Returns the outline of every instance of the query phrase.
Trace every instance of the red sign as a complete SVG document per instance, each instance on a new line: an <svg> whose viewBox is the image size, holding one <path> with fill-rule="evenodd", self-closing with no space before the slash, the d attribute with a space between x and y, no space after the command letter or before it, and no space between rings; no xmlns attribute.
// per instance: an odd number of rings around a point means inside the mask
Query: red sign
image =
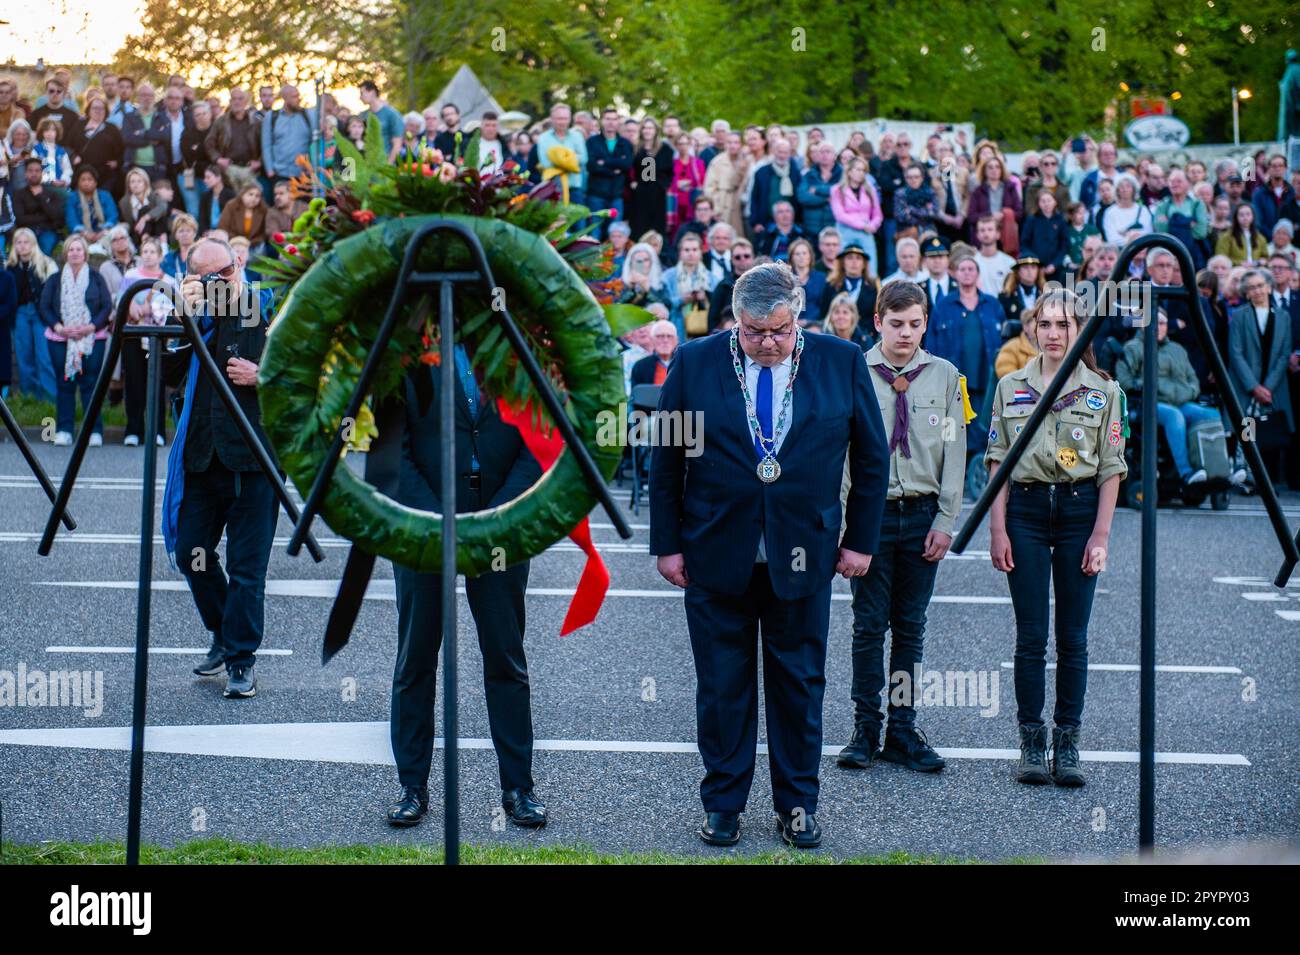
<svg viewBox="0 0 1300 955"><path fill-rule="evenodd" d="M1132 97L1130 101L1131 117L1136 118L1149 115L1168 115L1170 112L1167 99L1160 97Z"/></svg>

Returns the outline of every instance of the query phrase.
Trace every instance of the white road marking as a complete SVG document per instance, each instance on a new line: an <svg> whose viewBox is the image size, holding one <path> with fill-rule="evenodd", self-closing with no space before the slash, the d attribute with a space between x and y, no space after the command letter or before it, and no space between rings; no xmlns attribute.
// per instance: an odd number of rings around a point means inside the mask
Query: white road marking
<svg viewBox="0 0 1300 955"><path fill-rule="evenodd" d="M1155 668L1157 672L1174 673L1215 674L1240 675L1244 672L1240 668L1228 666L1198 665L1161 665L1157 664ZM1136 664L1120 664L1090 663L1086 668L1091 671L1110 672L1140 672L1140 667ZM1003 669L1014 669L1014 661L1005 661L1000 664ZM1057 669L1057 664L1048 662L1047 669Z"/></svg>
<svg viewBox="0 0 1300 955"><path fill-rule="evenodd" d="M1300 611L1290 611L1292 610L1283 611L1279 610L1274 613L1284 620L1292 622L1296 621L1300 621Z"/></svg>
<svg viewBox="0 0 1300 955"><path fill-rule="evenodd" d="M300 579L296 580L267 580L265 592L267 596L286 596L332 598L337 595L339 584L338 579ZM138 581L43 581L33 582L37 586L132 590L138 589ZM683 593L677 589L624 589L612 588L606 593L609 598L662 598L681 599ZM931 602L971 605L1009 605L1012 598L997 596L936 595ZM366 593L366 599L395 601L395 582L391 579L372 579ZM576 591L572 588L529 587L526 593L531 596L572 597ZM183 580L160 580L154 579L151 590L166 592L188 592L188 584ZM832 601L852 601L851 593L832 593ZM464 586L457 588L458 593L465 594Z"/></svg>
<svg viewBox="0 0 1300 955"><path fill-rule="evenodd" d="M1233 586L1264 587L1273 587L1273 579L1256 576L1225 576L1212 578L1213 582ZM1288 581L1287 587L1300 588L1300 577L1294 576Z"/></svg>
<svg viewBox="0 0 1300 955"><path fill-rule="evenodd" d="M1274 591L1249 591L1239 594L1244 599L1255 602L1287 602L1288 598L1285 593Z"/></svg>
<svg viewBox="0 0 1300 955"><path fill-rule="evenodd" d="M319 723L229 724L146 727L145 747L148 752L184 755L273 759L337 763L393 765L389 722L329 722ZM21 729L0 731L0 745L8 745L125 751L130 749L130 727L118 727ZM656 741L539 739L533 744L536 751L595 753L693 754L698 750L693 742ZM1241 754L1193 753L1156 753L1156 762L1169 764L1248 767L1252 764ZM944 758L1013 761L1019 758L1019 750L999 748L938 748ZM1089 762L1137 763L1139 753L1120 751L1080 751L1080 759ZM490 750L493 744L489 738L459 739L459 749ZM843 744L822 746L823 757L837 755ZM765 755L768 746L760 744L757 752Z"/></svg>
<svg viewBox="0 0 1300 955"><path fill-rule="evenodd" d="M95 533L78 531L74 532L61 532L56 538L56 543L139 546L139 534L127 533ZM648 555L648 543L596 541L596 545L602 553L636 553ZM0 543L38 543L42 537L42 532L0 531ZM335 537L316 537L322 549L348 548L352 544L348 539ZM563 540L549 547L547 552L581 552L580 548L569 540ZM279 548L287 547L290 538L286 536L274 538L273 546ZM163 546L162 535L155 535L153 543L157 547Z"/></svg>
<svg viewBox="0 0 1300 955"><path fill-rule="evenodd" d="M50 646L45 648L46 653L96 654L135 654L135 646ZM208 649L196 647L149 647L148 654L169 655L189 655L206 656ZM259 648L256 653L260 656L289 656L293 654L293 650Z"/></svg>

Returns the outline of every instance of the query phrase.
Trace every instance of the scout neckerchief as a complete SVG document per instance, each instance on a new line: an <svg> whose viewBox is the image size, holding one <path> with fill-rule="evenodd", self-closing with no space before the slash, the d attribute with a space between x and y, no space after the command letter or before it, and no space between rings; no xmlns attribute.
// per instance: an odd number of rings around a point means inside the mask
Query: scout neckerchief
<svg viewBox="0 0 1300 955"><path fill-rule="evenodd" d="M779 436L784 430L788 412L792 401L792 394L799 368L804 342L802 329L795 328L796 340L791 370L782 399L780 413L770 438L764 436L756 411L754 403L749 394L738 345L739 325L733 328L729 343L733 365L742 391L748 423L754 434L755 449L759 457L756 473L763 483L772 483L780 477L780 466L775 457L775 449Z"/></svg>
<svg viewBox="0 0 1300 955"><path fill-rule="evenodd" d="M884 363L869 366L891 385L896 394L895 402L896 418L889 445L891 454L896 447L901 447L903 457L910 459L911 455L908 435L909 421L909 410L906 396L910 383L927 367L928 363L920 365L908 372L894 372Z"/></svg>

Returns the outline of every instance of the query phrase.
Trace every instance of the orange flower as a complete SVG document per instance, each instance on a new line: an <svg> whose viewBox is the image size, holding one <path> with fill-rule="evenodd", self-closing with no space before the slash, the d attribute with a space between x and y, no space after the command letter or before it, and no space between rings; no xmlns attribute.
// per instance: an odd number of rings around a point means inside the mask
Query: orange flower
<svg viewBox="0 0 1300 955"><path fill-rule="evenodd" d="M420 360L424 365L440 366L440 353L436 352L427 352L420 355Z"/></svg>

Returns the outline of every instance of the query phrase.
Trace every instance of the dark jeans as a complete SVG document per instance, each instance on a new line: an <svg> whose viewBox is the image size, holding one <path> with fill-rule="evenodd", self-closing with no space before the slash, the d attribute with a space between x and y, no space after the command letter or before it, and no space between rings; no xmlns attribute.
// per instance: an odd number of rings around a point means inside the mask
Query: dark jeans
<svg viewBox="0 0 1300 955"><path fill-rule="evenodd" d="M867 724L878 733L884 723L879 696L888 683L884 669L884 644L886 628L891 634L889 677L904 673L911 691L905 698L911 702L918 691L914 668L921 663L927 608L934 586L939 562L924 559L924 543L938 510L937 496L886 501L879 543L866 576L850 580L853 595L852 696L855 706L855 724ZM890 726L911 726L916 722L913 705L896 705L891 692L888 710Z"/></svg>
<svg viewBox="0 0 1300 955"><path fill-rule="evenodd" d="M501 789L533 789L532 764L533 737L529 680L524 650L525 596L530 564L525 562L502 571L466 578L466 596L475 622L482 656L489 725L498 761ZM442 639L441 575L420 573L395 563L394 571L399 619L398 649L392 688L390 734L401 785L427 787L434 747L437 665Z"/></svg>
<svg viewBox="0 0 1300 955"><path fill-rule="evenodd" d="M1070 485L1010 484L1006 523L1014 569L1007 575L1017 626L1014 675L1019 725L1035 728L1042 726L1045 691L1045 662L1050 620L1049 590L1054 586L1057 667L1054 721L1058 727L1079 727L1083 709L1087 675L1087 629L1098 577L1084 574L1081 568L1085 548L1094 526L1098 505L1098 489L1093 481L1087 480Z"/></svg>
<svg viewBox="0 0 1300 955"><path fill-rule="evenodd" d="M128 336L122 344L122 358L123 386L126 417L125 434L140 437L147 445L154 436L144 437L146 413L147 371L148 354L142 347L143 339ZM166 408L165 387L160 388L158 420L159 434L166 434ZM153 339L150 347L165 347L159 339Z"/></svg>
<svg viewBox="0 0 1300 955"><path fill-rule="evenodd" d="M265 582L278 514L278 504L272 484L260 471L231 472L214 457L207 471L186 473L177 531L176 562L187 579L203 624L224 647L226 668L252 663L263 638ZM227 540L226 553L230 577L222 570L216 550L224 530Z"/></svg>
<svg viewBox="0 0 1300 955"><path fill-rule="evenodd" d="M700 788L704 811L745 811L756 764L759 634L761 624L764 693L773 801L777 811L789 813L801 808L809 814L817 810L822 740L822 720L831 581L808 598L785 601L774 594L767 564L755 563L744 595L720 595L693 584L685 590L685 610L696 669L698 746L707 772Z"/></svg>
<svg viewBox="0 0 1300 955"><path fill-rule="evenodd" d="M54 369L57 390L56 401L56 427L58 431L72 433L75 429L77 392L80 392L83 412L88 409L105 355L106 340L97 340L91 353L83 357L82 372L74 379L66 379L64 370L67 353L67 343L47 340L50 356ZM94 423L94 432L103 434L102 415Z"/></svg>

